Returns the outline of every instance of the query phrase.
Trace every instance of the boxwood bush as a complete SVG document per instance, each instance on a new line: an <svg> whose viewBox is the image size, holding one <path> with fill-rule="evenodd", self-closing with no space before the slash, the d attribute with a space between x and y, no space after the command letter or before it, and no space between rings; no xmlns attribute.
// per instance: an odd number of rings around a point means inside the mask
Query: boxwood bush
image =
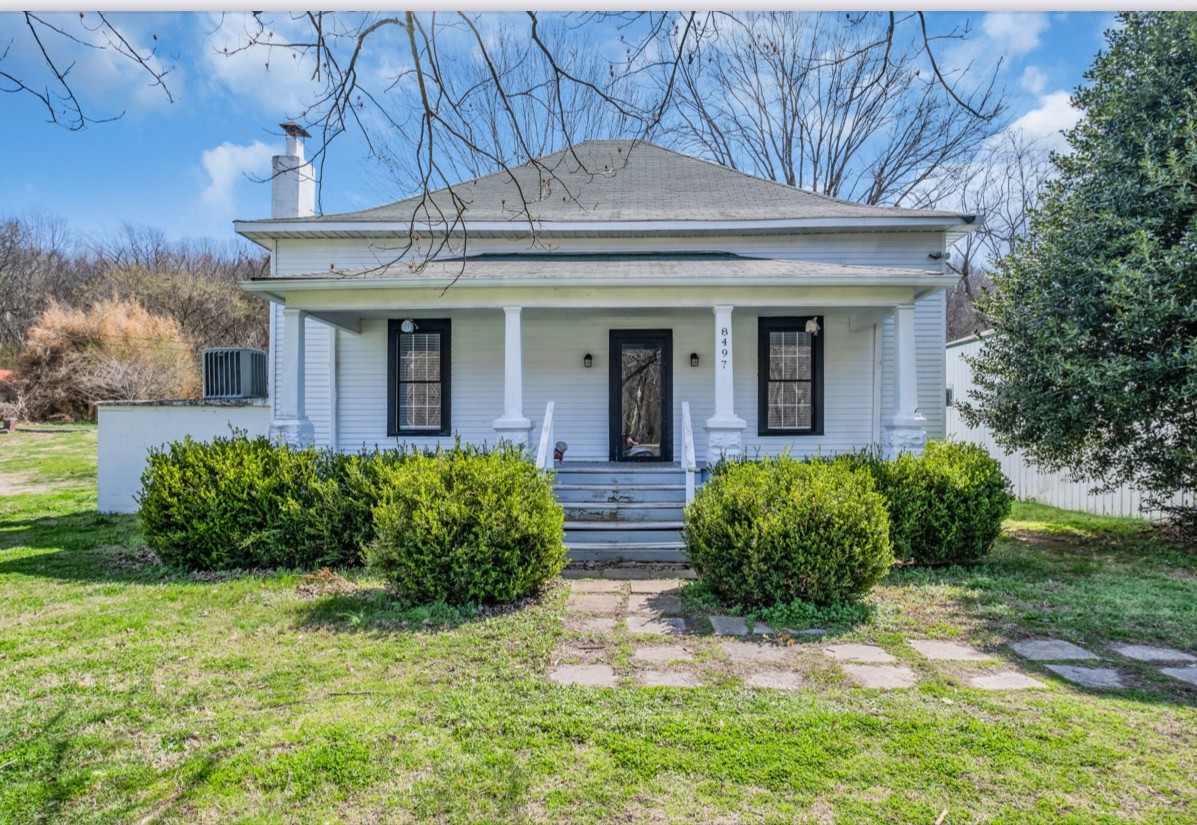
<svg viewBox="0 0 1197 825"><path fill-rule="evenodd" d="M402 463L384 469L383 497L374 510L375 541L367 552L367 562L407 596L415 600L455 604L512 602L541 588L563 568L565 561L563 509L555 498L551 479L539 473L523 451L509 447L486 451L460 446L434 455L413 455Z"/></svg>
<svg viewBox="0 0 1197 825"><path fill-rule="evenodd" d="M757 462L730 462L721 464L685 512L684 534L689 559L699 577L723 600L746 607L786 604L799 600L819 605L851 601L863 595L886 573L893 560L885 500L875 489L871 474L844 463L803 462L784 456Z"/></svg>
<svg viewBox="0 0 1197 825"><path fill-rule="evenodd" d="M373 539L372 513L384 468L404 461L404 454L378 451L350 456L316 448L298 449L277 445L264 437L249 438L236 434L203 443L187 438L150 453L139 496L140 516L147 542L164 561L192 570L339 567L360 563L361 548Z"/></svg>
<svg viewBox="0 0 1197 825"><path fill-rule="evenodd" d="M840 461L854 467L865 468L873 475L878 490L885 496L890 513L892 540L896 557L904 562L927 566L974 563L987 555L1000 532L1002 522L1009 514L1013 499L1009 482L1001 472L1000 464L977 445L950 441L928 442L923 456L904 454L891 461L882 460L876 452L860 453L843 457Z"/></svg>

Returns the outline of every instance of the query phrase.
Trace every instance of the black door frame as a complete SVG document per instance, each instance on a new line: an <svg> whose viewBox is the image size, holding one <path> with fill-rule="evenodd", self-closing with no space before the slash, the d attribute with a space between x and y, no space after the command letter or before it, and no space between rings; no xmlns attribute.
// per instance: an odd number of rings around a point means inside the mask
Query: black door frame
<svg viewBox="0 0 1197 825"><path fill-rule="evenodd" d="M673 364L672 329L612 329L609 334L609 456L611 461L640 462L673 462L672 378ZM619 448L622 443L622 360L620 356L621 345L626 342L660 344L662 351L661 396L661 433L660 456L655 458L619 458Z"/></svg>

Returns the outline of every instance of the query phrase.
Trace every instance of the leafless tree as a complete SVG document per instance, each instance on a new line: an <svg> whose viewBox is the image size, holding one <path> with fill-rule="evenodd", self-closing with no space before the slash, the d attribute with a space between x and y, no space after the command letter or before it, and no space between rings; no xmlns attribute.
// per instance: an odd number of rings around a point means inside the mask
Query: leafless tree
<svg viewBox="0 0 1197 825"><path fill-rule="evenodd" d="M955 245L948 263L949 269L960 275L960 282L949 295L948 306L949 337L961 337L983 331L989 326L976 312L975 301L991 283L989 272L994 262L1010 253L1020 238L1024 237L1040 193L1053 174L1049 151L1043 142L1014 129L1003 132L988 142L984 150L973 163L943 170L941 184L954 193L953 205L963 211L979 215L980 227Z"/></svg>
<svg viewBox="0 0 1197 825"><path fill-rule="evenodd" d="M738 16L734 26L718 19L716 31L700 31L707 44L699 59L682 61L667 128L683 148L711 157L720 163L824 194L870 204L924 205L935 202L943 192L935 187L941 169L970 160L986 139L1001 129L1006 106L1001 92L995 88L996 72L974 77L967 67L954 74L941 72L922 16L805 14L774 12ZM900 36L897 30L911 18L920 26ZM956 31L938 38L965 37L968 32Z"/></svg>
<svg viewBox="0 0 1197 825"><path fill-rule="evenodd" d="M61 220L44 215L35 214L24 217L12 217L0 220L0 357L9 362L23 343L26 330L43 311L51 299L63 299L73 290L80 274L70 254L70 242L65 225Z"/></svg>

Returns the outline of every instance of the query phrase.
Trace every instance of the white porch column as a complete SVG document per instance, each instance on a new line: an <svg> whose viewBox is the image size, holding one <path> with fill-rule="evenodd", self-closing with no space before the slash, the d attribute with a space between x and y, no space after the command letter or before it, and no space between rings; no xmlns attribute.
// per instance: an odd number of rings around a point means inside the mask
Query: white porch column
<svg viewBox="0 0 1197 825"><path fill-rule="evenodd" d="M287 307L282 310L283 330L283 341L276 371L276 385L272 390L275 394L275 417L271 424L270 433L272 440L283 442L297 447L307 446L314 441L314 427L306 416L305 401L305 339L306 313L298 309Z"/></svg>
<svg viewBox="0 0 1197 825"><path fill-rule="evenodd" d="M737 457L742 454L742 434L747 422L735 415L734 406L734 376L732 323L731 316L733 307L729 305L718 305L713 308L715 319L714 382L714 416L707 420L706 427L708 431L708 462L713 462L722 456Z"/></svg>
<svg viewBox="0 0 1197 825"><path fill-rule="evenodd" d="M884 456L890 460L903 452L921 454L926 444L926 420L918 411L918 392L913 303L896 306L894 314L894 329L893 414L883 419L881 436Z"/></svg>
<svg viewBox="0 0 1197 825"><path fill-rule="evenodd" d="M522 333L521 322L522 306L505 306L504 371L504 409L502 417L494 421L493 425L501 440L506 440L516 444L528 446L531 421L523 415L522 362Z"/></svg>

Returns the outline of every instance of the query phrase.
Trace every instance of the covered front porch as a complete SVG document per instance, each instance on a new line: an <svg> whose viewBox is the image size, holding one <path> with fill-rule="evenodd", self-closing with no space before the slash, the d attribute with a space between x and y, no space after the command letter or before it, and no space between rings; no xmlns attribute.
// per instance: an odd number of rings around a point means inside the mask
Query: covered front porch
<svg viewBox="0 0 1197 825"><path fill-rule="evenodd" d="M943 375L920 375L919 336L932 326L918 319L943 312L940 292L924 299L911 287L663 290L621 290L509 289L484 297L479 289L389 290L365 285L357 290L292 289L276 295L273 430L277 437L347 450L404 443L423 447L462 441L493 444L503 439L532 447L545 467L554 466L553 445L565 442L564 462L686 462L688 433L695 463L713 462L723 455L832 453L878 443L890 451L920 449L925 437L942 432ZM434 391L401 387L408 401L435 399L436 412L422 419L396 395L403 367L396 363L404 335L420 336L422 330L439 332L445 351ZM777 363L761 368L778 346L819 358L816 371L783 372ZM637 385L639 404L627 384L647 353L651 380ZM795 333L768 337L774 327Z"/></svg>

